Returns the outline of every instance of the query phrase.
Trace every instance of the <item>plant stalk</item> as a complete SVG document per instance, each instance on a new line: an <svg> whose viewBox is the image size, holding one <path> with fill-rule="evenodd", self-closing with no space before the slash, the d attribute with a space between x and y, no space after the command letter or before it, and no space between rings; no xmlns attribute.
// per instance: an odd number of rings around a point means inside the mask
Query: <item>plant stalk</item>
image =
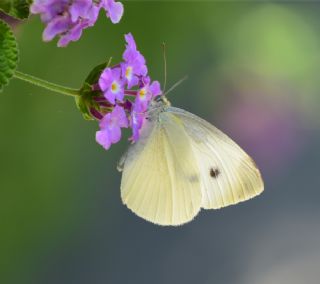
<svg viewBox="0 0 320 284"><path fill-rule="evenodd" d="M15 71L14 77L29 83L46 89L54 92L69 96L71 96L75 97L80 95L80 94L79 90L66 87L56 84L47 81L28 74L23 73L19 71Z"/></svg>

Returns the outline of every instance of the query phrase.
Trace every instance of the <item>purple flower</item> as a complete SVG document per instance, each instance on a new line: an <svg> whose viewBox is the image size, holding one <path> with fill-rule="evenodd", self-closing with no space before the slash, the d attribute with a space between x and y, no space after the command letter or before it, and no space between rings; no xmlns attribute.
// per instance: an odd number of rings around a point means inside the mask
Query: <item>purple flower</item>
<svg viewBox="0 0 320 284"><path fill-rule="evenodd" d="M128 88L132 88L134 86L138 85L139 81L139 77L146 76L148 71L146 65L145 59L141 53L136 49L136 44L133 37L131 33L125 35L126 43L127 41L126 49L123 55L123 60L124 58L125 62L121 64L122 72L123 76L128 84Z"/></svg>
<svg viewBox="0 0 320 284"><path fill-rule="evenodd" d="M83 29L89 26L89 25L88 21L87 21L83 20L85 21L80 21L74 25L73 26L72 28L68 30L68 32L61 36L58 42L58 47L64 47L68 45L70 41L77 41L81 37Z"/></svg>
<svg viewBox="0 0 320 284"><path fill-rule="evenodd" d="M135 104L139 105L139 106L142 111L146 111L152 98L161 94L160 83L157 81L155 81L150 84L149 85L150 80L148 76L147 78L144 79L147 81L145 85L140 89L138 90L135 102Z"/></svg>
<svg viewBox="0 0 320 284"><path fill-rule="evenodd" d="M126 115L126 114L123 108L119 106L115 106L114 110L110 113L106 114L100 122L100 130L96 132L96 141L101 145L107 150L110 148L111 144L113 144L119 142L121 138L121 128L125 128L128 127L128 121Z"/></svg>
<svg viewBox="0 0 320 284"><path fill-rule="evenodd" d="M162 94L161 87L160 88L160 83L157 81L153 81L150 86L148 83L147 87L148 91L152 94L152 97L155 97Z"/></svg>
<svg viewBox="0 0 320 284"><path fill-rule="evenodd" d="M129 90L130 88L139 84L139 77L144 76L147 74L147 68L145 64L144 58L142 57L135 57L130 60L125 62L121 64L122 73L125 80L128 85Z"/></svg>
<svg viewBox="0 0 320 284"><path fill-rule="evenodd" d="M67 16L69 15L61 15L63 16L58 16L49 22L43 33L43 40L46 41L50 41L56 36L63 33L67 32L71 25L71 22L69 17Z"/></svg>
<svg viewBox="0 0 320 284"><path fill-rule="evenodd" d="M135 142L138 141L138 140L140 136L140 131L145 121L146 113L141 107L139 104L135 103L132 110L130 120L130 126L132 129L132 137L129 139L131 139Z"/></svg>
<svg viewBox="0 0 320 284"><path fill-rule="evenodd" d="M141 88L137 93L136 99L132 109L131 116L130 124L133 133L131 139L136 142L139 139L140 135L140 131L142 127L145 122L146 113L148 109L151 99L156 96L161 94L161 92L160 85L158 81L154 81L153 83L149 84L150 80L148 76L146 79L146 85Z"/></svg>
<svg viewBox="0 0 320 284"><path fill-rule="evenodd" d="M89 11L93 5L92 0L74 0L72 4L69 9L69 10L71 17L72 22L77 22L80 17L82 18L86 18L89 12Z"/></svg>
<svg viewBox="0 0 320 284"><path fill-rule="evenodd" d="M95 4L93 4L87 12L87 17L85 18L89 21L90 25L90 26L94 26L95 22L96 22L99 15L100 10L101 6L99 3L99 5Z"/></svg>
<svg viewBox="0 0 320 284"><path fill-rule="evenodd" d="M116 2L113 0L103 0L102 2L102 6L103 6L107 13L107 18L108 16L113 24L117 23L121 20L123 13L123 7L122 3L118 2Z"/></svg>
<svg viewBox="0 0 320 284"><path fill-rule="evenodd" d="M47 24L47 26L44 31L43 36L44 41L50 41L56 36L61 37L58 42L58 46L66 46L71 41L77 41L81 36L83 29L93 26L98 18L99 12L102 7L106 10L108 15L113 23L119 22L120 19L123 13L123 7L121 3L110 0L34 0L34 1L30 8L31 13L36 14L40 14L42 21Z"/></svg>
<svg viewBox="0 0 320 284"><path fill-rule="evenodd" d="M146 111L148 107L150 100L151 102L152 97L152 93L148 91L148 88L146 87L144 87L139 90L138 91L135 102L136 105L139 105L139 108L144 111Z"/></svg>
<svg viewBox="0 0 320 284"><path fill-rule="evenodd" d="M135 41L133 35L130 33L129 33L125 35L125 40L127 43L126 49L127 47L127 49L131 49L135 50L137 49Z"/></svg>
<svg viewBox="0 0 320 284"><path fill-rule="evenodd" d="M150 78L147 74L147 69L145 60L143 56L137 49L133 36L130 33L125 35L126 43L126 48L123 57L124 61L112 68L106 68L101 74L98 82L99 88L102 92L104 97L101 96L95 97L95 101L101 106L95 113L95 109L91 109L91 113L95 119L100 120L102 115L104 116L100 123L100 131L97 132L96 139L105 149L109 149L110 145L119 141L121 134L121 127L128 127L128 120L132 129L132 135L129 139L135 142L139 139L141 130L146 120L147 113L151 100L155 97L162 94L159 81L153 81L152 83ZM110 108L115 105L113 112L109 114ZM131 90L133 86L138 86L138 89ZM126 117L126 112L130 114L129 118ZM124 99L125 95L129 96ZM132 99L134 96L134 102Z"/></svg>
<svg viewBox="0 0 320 284"><path fill-rule="evenodd" d="M122 80L121 79L121 69L119 68L110 69L112 68L106 68L102 73L99 80L99 86L104 94L105 97L110 103L115 104L115 100L118 99L116 100L122 101L124 96L124 84Z"/></svg>
<svg viewBox="0 0 320 284"><path fill-rule="evenodd" d="M122 75L124 79L127 84L127 86L129 89L133 87L134 86L138 85L139 81L139 79L134 73L134 66L130 65L126 63L122 63L121 65Z"/></svg>
<svg viewBox="0 0 320 284"><path fill-rule="evenodd" d="M62 14L66 9L68 6L69 0L34 0L32 5L30 7L30 12L34 14L41 14L41 20L45 23L47 23L57 16Z"/></svg>
<svg viewBox="0 0 320 284"><path fill-rule="evenodd" d="M143 63L145 71L144 72L145 74L140 74L144 76L146 75L147 71L147 67L145 65L145 59L143 56L137 49L135 41L131 33L125 35L125 39L127 43L126 48L123 54L123 58L125 61L126 62L139 61L142 65Z"/></svg>

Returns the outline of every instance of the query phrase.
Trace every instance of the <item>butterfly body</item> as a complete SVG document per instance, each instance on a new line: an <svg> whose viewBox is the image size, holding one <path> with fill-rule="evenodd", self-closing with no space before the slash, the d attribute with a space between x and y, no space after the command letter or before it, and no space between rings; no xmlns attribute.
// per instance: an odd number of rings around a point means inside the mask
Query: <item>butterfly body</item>
<svg viewBox="0 0 320 284"><path fill-rule="evenodd" d="M147 120L142 129L140 138L135 144L131 145L121 165L123 172L121 184L121 197L124 204L139 216L151 222L161 225L179 225L189 222L197 215L201 208L208 209L217 209L249 199L263 192L263 183L260 173L252 159L232 140L208 122L190 113L178 108L172 107L165 97L161 96L151 102L147 115Z"/></svg>

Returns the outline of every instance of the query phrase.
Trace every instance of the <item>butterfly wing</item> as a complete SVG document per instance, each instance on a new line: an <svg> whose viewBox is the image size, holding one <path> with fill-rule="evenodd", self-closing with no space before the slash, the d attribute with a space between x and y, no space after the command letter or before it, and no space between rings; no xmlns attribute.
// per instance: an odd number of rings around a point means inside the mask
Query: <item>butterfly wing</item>
<svg viewBox="0 0 320 284"><path fill-rule="evenodd" d="M243 201L254 197L262 192L264 187L261 175L256 165L252 159L234 142L230 138L208 122L186 111L176 108L170 107L168 111L172 113L182 121L189 138L191 140L192 148L200 170L200 177L202 184L202 203L201 207L207 209L216 209Z"/></svg>
<svg viewBox="0 0 320 284"><path fill-rule="evenodd" d="M197 178L199 171L198 164L195 162L188 136L181 121L171 114L167 113L163 113L155 120L144 125L141 136L138 142L132 145L129 149L123 165L123 172L121 184L121 197L124 204L135 213L139 216L154 223L162 225L179 225L187 222L193 219L200 210L202 197L200 180Z"/></svg>

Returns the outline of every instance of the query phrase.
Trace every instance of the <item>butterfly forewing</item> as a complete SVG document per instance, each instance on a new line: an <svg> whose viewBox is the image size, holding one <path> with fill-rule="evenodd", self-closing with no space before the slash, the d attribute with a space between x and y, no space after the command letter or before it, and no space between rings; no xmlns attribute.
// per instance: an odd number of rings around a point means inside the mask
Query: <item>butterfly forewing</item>
<svg viewBox="0 0 320 284"><path fill-rule="evenodd" d="M121 186L121 196L124 204L139 216L149 221L162 225L178 225L191 221L201 208L202 195L201 191L200 170L198 164L195 159L187 133L181 120L176 117L172 114L163 112L155 121L147 123L138 142L129 149L124 165Z"/></svg>
<svg viewBox="0 0 320 284"><path fill-rule="evenodd" d="M254 197L263 191L263 182L260 173L252 159L234 142L226 135L209 123L202 119L186 111L176 108L170 107L168 111L178 118L183 122L184 128L191 144L195 159L198 164L202 185L202 208L208 209L219 208L240 202Z"/></svg>

